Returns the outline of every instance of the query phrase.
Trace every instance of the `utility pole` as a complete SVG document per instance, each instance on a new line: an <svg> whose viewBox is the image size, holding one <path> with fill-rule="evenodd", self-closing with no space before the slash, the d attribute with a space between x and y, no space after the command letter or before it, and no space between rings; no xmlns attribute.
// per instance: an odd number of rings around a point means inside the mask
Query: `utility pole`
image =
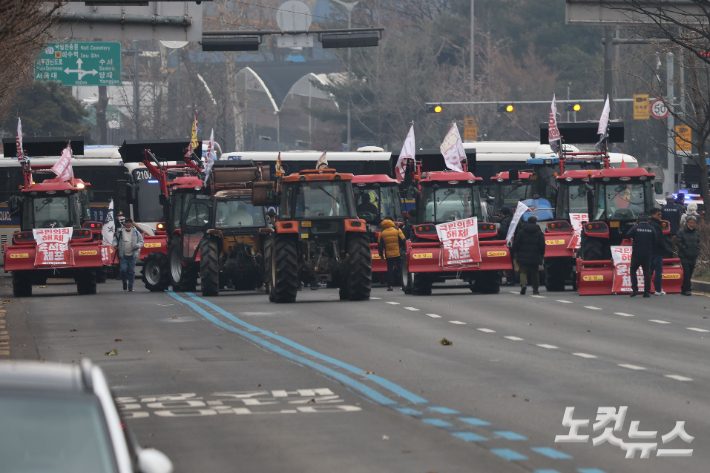
<svg viewBox="0 0 710 473"><path fill-rule="evenodd" d="M471 0L470 11L470 50L470 92L472 99L474 95L474 58L475 54L474 49L474 4L475 0Z"/></svg>
<svg viewBox="0 0 710 473"><path fill-rule="evenodd" d="M671 112L667 117L668 141L667 139L668 157L668 162L664 182L666 185L664 191L675 193L675 160L674 117ZM674 89L673 85L674 69L674 55L670 51L667 55L667 99L669 110L674 102Z"/></svg>
<svg viewBox="0 0 710 473"><path fill-rule="evenodd" d="M138 40L132 40L133 52L133 107L134 119L135 135L135 139L140 139L140 94L139 87L140 89L139 71L138 69L139 65Z"/></svg>
<svg viewBox="0 0 710 473"><path fill-rule="evenodd" d="M610 109L610 119L613 118L613 78L612 74L614 50L613 45L613 30L609 27L604 27L604 50L603 54L604 58L604 98L609 97Z"/></svg>
<svg viewBox="0 0 710 473"><path fill-rule="evenodd" d="M347 69L348 77L348 92L347 115L347 141L346 145L347 151L351 151L351 91L352 87L351 68L351 48L348 48L348 65ZM345 7L348 15L348 29L351 29L351 13L354 8L359 2L359 0L354 2L348 3L338 0L331 0Z"/></svg>

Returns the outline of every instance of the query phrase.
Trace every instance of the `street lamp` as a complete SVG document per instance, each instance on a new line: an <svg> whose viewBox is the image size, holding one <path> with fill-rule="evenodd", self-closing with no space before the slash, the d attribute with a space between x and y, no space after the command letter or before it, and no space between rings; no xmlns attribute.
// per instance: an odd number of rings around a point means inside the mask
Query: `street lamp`
<svg viewBox="0 0 710 473"><path fill-rule="evenodd" d="M348 93L347 116L347 151L351 151L351 82L351 48L348 48ZM346 9L348 16L348 29L351 29L351 13L354 8L359 2L359 0L352 2L344 2L340 0L332 0L332 1L341 5Z"/></svg>

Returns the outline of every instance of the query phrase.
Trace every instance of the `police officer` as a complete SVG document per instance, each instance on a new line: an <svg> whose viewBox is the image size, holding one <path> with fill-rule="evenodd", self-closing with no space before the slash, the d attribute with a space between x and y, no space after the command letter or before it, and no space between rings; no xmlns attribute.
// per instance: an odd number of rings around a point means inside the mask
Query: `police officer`
<svg viewBox="0 0 710 473"><path fill-rule="evenodd" d="M666 205L662 207L662 219L669 221L670 225L670 231L671 235L675 237L680 228L680 221L683 211L679 205L675 203L675 201L672 195L666 196Z"/></svg>
<svg viewBox="0 0 710 473"><path fill-rule="evenodd" d="M632 254L630 268L630 273L632 289L631 298L639 295L638 288L637 270L641 266L644 278L644 298L650 297L651 279L651 261L658 239L656 231L648 222L648 216L645 214L641 214L637 224L626 233L626 238L633 240Z"/></svg>

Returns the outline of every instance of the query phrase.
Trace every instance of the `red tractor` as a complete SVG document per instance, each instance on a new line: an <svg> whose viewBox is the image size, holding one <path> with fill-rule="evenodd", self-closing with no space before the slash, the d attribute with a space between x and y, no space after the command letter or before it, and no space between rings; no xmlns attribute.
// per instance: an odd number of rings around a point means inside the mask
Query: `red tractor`
<svg viewBox="0 0 710 473"><path fill-rule="evenodd" d="M10 201L10 212L20 214L21 230L14 233L11 244L3 243L5 272L12 272L14 297L31 297L33 282L46 283L47 277L74 278L79 294L96 294L97 273L103 269L102 248L101 241L94 240L91 224L100 224L90 220L90 210L86 189L89 184L75 178L65 181L57 177L37 183L33 181L33 174L52 173L51 166L31 166L29 159L22 161L24 180L20 196L13 196ZM37 243L34 230L41 230L43 234L56 233L58 238L65 233L70 240L65 250L64 243Z"/></svg>
<svg viewBox="0 0 710 473"><path fill-rule="evenodd" d="M387 271L386 261L380 257L378 249L378 240L379 232L382 231L381 222L386 219L392 220L398 226L403 225L404 219L402 206L398 187L400 183L386 175L357 175L352 180L358 217L366 221L370 242L373 280L377 280L383 284Z"/></svg>
<svg viewBox="0 0 710 473"><path fill-rule="evenodd" d="M483 180L468 172L458 172L444 171L440 172L417 173L414 178L414 182L418 182L415 211L408 221L410 226L409 239L406 244L406 252L402 266L403 290L406 294L425 295L431 294L433 283L453 279L462 279L468 282L471 291L489 294L498 293L500 281L498 272L513 269L509 249L505 242L497 239L497 224L486 222L480 200L478 184ZM477 216L479 244L482 261L478 263L466 264L454 267L443 267L441 243L438 236L436 225L465 219Z"/></svg>

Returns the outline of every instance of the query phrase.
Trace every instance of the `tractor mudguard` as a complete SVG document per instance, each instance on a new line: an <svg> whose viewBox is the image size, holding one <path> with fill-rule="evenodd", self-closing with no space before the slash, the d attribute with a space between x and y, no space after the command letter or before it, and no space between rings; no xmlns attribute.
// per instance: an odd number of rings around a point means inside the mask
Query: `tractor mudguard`
<svg viewBox="0 0 710 473"><path fill-rule="evenodd" d="M141 248L139 260L143 260L151 253L155 252L159 252L167 254L167 243L166 234L160 235L144 235L144 246Z"/></svg>

